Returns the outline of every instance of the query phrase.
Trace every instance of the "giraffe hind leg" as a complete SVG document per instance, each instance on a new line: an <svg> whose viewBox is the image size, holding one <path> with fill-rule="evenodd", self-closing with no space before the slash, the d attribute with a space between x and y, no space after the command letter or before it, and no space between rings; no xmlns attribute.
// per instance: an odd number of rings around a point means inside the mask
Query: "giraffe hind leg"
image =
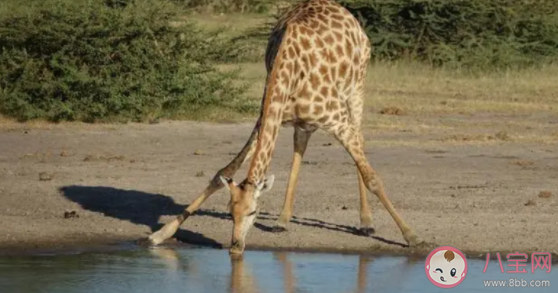
<svg viewBox="0 0 558 293"><path fill-rule="evenodd" d="M344 146L355 162L362 176L365 185L371 192L377 196L396 223L400 229L404 238L408 245L412 247L424 244L409 226L398 213L385 193L381 179L371 166L364 153L363 144L364 140L360 129L352 125L343 124L339 124L327 129L326 130L334 135L339 142Z"/></svg>

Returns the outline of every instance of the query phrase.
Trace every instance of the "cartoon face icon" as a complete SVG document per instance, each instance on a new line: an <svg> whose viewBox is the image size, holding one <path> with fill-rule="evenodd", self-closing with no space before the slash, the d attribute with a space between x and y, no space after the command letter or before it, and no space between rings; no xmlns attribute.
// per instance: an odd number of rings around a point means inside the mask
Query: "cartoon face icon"
<svg viewBox="0 0 558 293"><path fill-rule="evenodd" d="M467 262L465 257L461 251L453 247L447 246L443 246L432 251L427 258L425 268L426 274L429 280L435 285L442 288L451 288L456 286L462 282L466 275L467 271Z"/></svg>

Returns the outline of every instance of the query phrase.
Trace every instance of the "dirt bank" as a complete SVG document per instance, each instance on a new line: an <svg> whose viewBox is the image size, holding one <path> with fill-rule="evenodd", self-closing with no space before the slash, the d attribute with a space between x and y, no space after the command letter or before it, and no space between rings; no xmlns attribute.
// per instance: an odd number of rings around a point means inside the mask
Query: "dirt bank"
<svg viewBox="0 0 558 293"><path fill-rule="evenodd" d="M77 124L0 127L0 248L21 252L39 248L50 248L138 239L146 236L176 215L203 190L215 171L226 164L243 145L251 130L252 124L221 124L178 122L165 122L155 125L89 125ZM440 245L452 245L469 252L558 251L558 148L554 145L538 145L503 141L462 144L437 141L433 136L424 136L424 144L409 145L385 142L387 135L366 133L368 157L382 177L389 197L404 218L422 238ZM261 215L247 237L248 248L287 249L409 253L396 225L376 198L369 197L373 207L376 236L368 237L355 235L352 228L359 225L356 169L340 145L326 134L317 132L311 140L301 173L295 201L295 219L286 233L275 234L268 231L281 210L292 154L292 129L282 129L270 171L277 176L273 190L261 198ZM188 220L176 236L180 241L217 247L229 245L231 223L226 210L229 195L222 189L204 204L202 210ZM244 167L234 179L242 180L246 171ZM397 133L398 140L404 141L406 136L414 134Z"/></svg>

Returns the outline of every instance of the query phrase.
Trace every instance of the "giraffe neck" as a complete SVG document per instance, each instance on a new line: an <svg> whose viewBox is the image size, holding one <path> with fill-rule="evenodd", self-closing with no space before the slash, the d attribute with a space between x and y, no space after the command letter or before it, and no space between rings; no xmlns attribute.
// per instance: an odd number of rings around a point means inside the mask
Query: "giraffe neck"
<svg viewBox="0 0 558 293"><path fill-rule="evenodd" d="M280 126L281 126L286 99L288 95L291 84L284 76L290 74L285 68L281 70L284 66L280 65L285 61L286 56L283 44L283 38L286 33L284 26L277 34L271 36L277 39L270 43L277 48L274 53L266 57L266 62L270 72L267 79L262 104L262 108L260 117L261 121L256 148L248 172L246 179L247 183L256 184L263 180L270 164Z"/></svg>
<svg viewBox="0 0 558 293"><path fill-rule="evenodd" d="M256 184L264 179L265 175L270 164L272 156L274 151L279 129L282 121L282 106L278 103L269 103L267 111L263 113L262 122L260 126L256 149L253 155L246 179L250 184Z"/></svg>

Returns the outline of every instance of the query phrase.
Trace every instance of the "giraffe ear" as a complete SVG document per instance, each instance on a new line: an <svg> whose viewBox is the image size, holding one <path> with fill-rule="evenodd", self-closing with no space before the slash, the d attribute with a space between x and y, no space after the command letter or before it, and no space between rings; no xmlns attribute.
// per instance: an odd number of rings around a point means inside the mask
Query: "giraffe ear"
<svg viewBox="0 0 558 293"><path fill-rule="evenodd" d="M220 176L220 179L221 181L228 190L230 191L231 186L229 185L234 184L234 182L231 178Z"/></svg>
<svg viewBox="0 0 558 293"><path fill-rule="evenodd" d="M258 188L260 191L260 193L266 192L270 190L272 188L274 181L274 175L270 175L261 182L258 184Z"/></svg>

